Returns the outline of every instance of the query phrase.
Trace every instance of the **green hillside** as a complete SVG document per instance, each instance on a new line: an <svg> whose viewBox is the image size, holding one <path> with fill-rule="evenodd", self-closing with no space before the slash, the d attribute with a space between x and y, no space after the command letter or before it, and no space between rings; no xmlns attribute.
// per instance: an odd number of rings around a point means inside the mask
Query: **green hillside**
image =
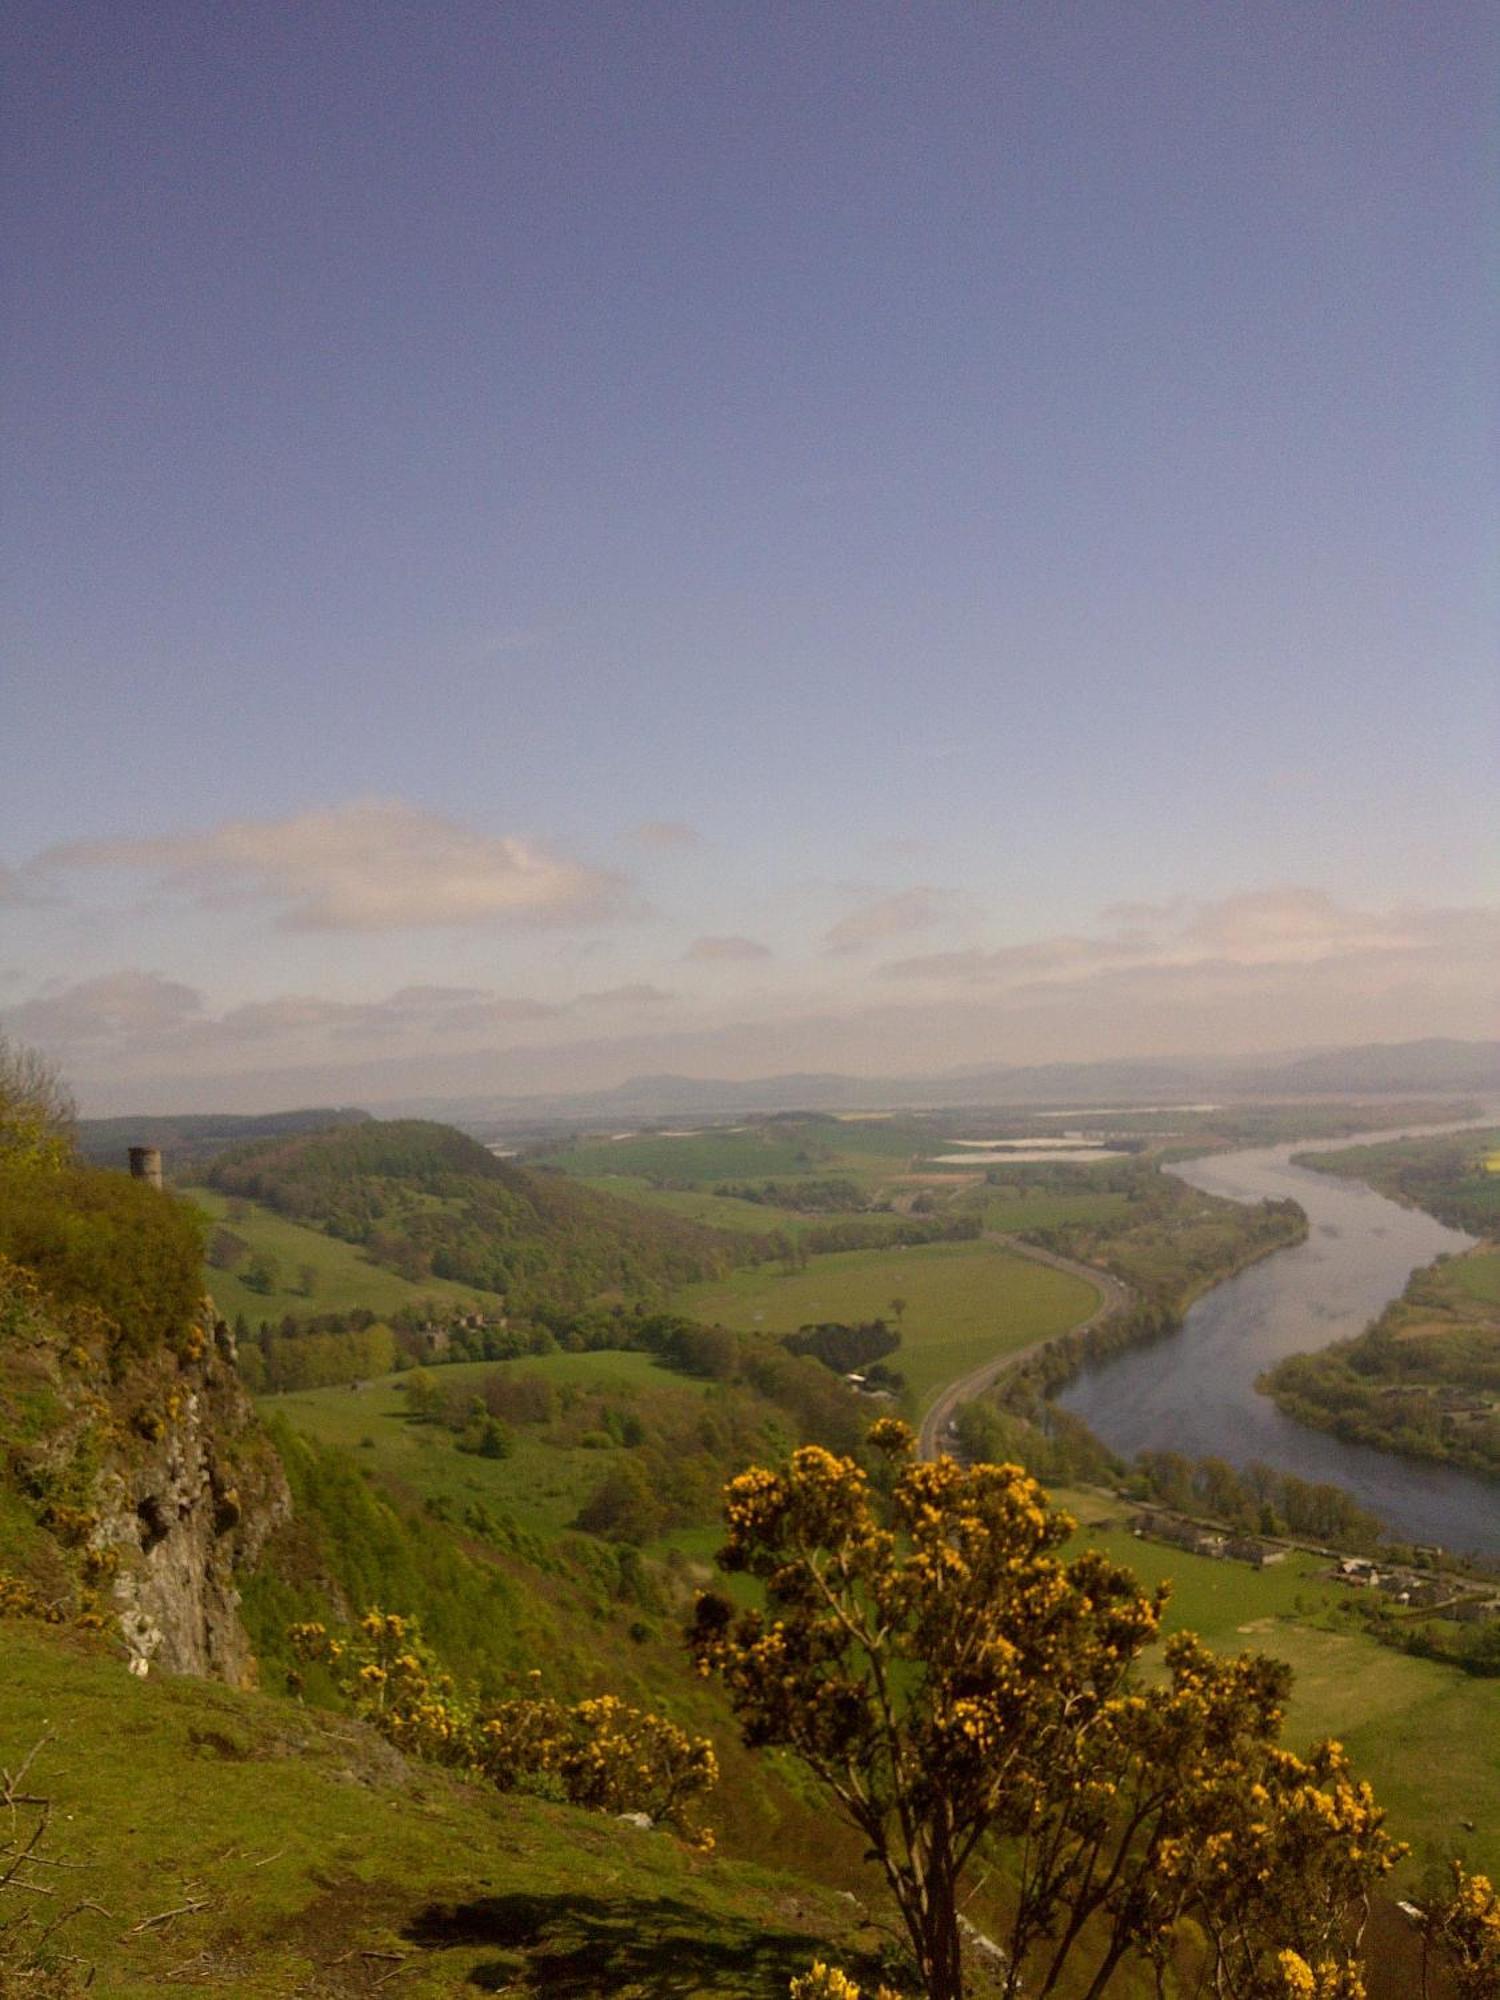
<svg viewBox="0 0 1500 2000"><path fill-rule="evenodd" d="M373 1993L445 1995L472 1990L600 1994L761 1996L780 1993L816 1954L859 1965L880 1942L852 1904L816 1884L690 1853L676 1839L535 1798L498 1794L405 1759L361 1725L270 1695L244 1694L189 1678L134 1680L100 1643L11 1622L0 1689L0 1763L12 1770L40 1743L25 1789L52 1805L45 1853L58 1863L68 1902L86 1905L58 1931L55 1950L97 1970L89 1992L101 2000L183 1991L256 1999ZM16 1917L22 1898L0 1888L0 1923Z"/></svg>
<svg viewBox="0 0 1500 2000"><path fill-rule="evenodd" d="M8 1669L0 1681L0 1848L36 1839L32 1861L0 1884L0 1991L29 1999L190 1989L255 1996L483 1990L588 1995L776 1994L818 1954L873 1980L891 1914L858 1838L785 1759L745 1747L721 1679L694 1672L682 1631L713 1571L725 1481L809 1443L813 1468L863 1450L869 1406L823 1364L780 1346L777 1321L897 1315L917 1393L996 1346L1042 1335L1090 1310L1093 1288L980 1240L838 1254L715 1278L751 1324L710 1325L648 1306L638 1267L632 1308L552 1312L510 1356L262 1398L263 1421L245 1393L251 1357L201 1314L200 1220L185 1199L74 1161L61 1134L19 1127L0 1166L0 1601ZM285 1230L340 1254L315 1281L360 1283L381 1240L464 1254L481 1237L523 1261L555 1299L596 1261L658 1258L656 1286L709 1298L687 1252L746 1245L504 1164L445 1127L376 1124L281 1136L215 1164L217 1226ZM1489 1682L1376 1644L1358 1605L1301 1558L1264 1575L1139 1544L1095 1509L1086 1536L1180 1586L1171 1622L1292 1661L1291 1743L1332 1728L1352 1744L1416 1850L1401 1880L1415 1889L1449 1853L1485 1863L1500 1815ZM653 1777L646 1725L716 1754L721 1782L703 1803L722 1858L615 1818ZM385 1671L340 1685L333 1647L309 1659L292 1627L309 1619L345 1635L377 1604L398 1648L431 1648L426 1716L385 1706ZM528 1717L576 1702L591 1754L618 1759L618 1790L589 1793L556 1761L526 1757ZM1017 1857L999 1844L966 1906L981 1929L1003 1925ZM1137 1223L1154 1258L1165 1218L1149 1201ZM342 1713L350 1692L385 1732L380 1741ZM1144 1966L1110 1984L1124 2000L1148 1990ZM479 1742L516 1749L520 1763L485 1766ZM46 1983L14 1983L37 1946ZM748 1608L762 1585L739 1575L728 1588ZM489 1768L505 1795L452 1770Z"/></svg>
<svg viewBox="0 0 1500 2000"><path fill-rule="evenodd" d="M619 1571L610 1545L576 1532L576 1513L596 1485L634 1452L611 1441L600 1450L579 1443L579 1421L596 1422L598 1404L639 1412L651 1432L685 1394L707 1411L723 1405L717 1385L691 1382L639 1354L605 1352L439 1370L432 1379L466 1396L491 1376L544 1378L558 1394L550 1416L517 1425L513 1454L497 1462L464 1453L451 1431L412 1423L398 1380L277 1397L277 1418L328 1456L298 1506L324 1524L323 1570L346 1575L359 1550L371 1566L371 1591L397 1592L441 1624L446 1609L445 1653L475 1668L486 1650L509 1671L538 1658L569 1686L588 1686L592 1657L603 1656L611 1683L637 1698L647 1692L716 1737L727 1771L713 1810L733 1852L767 1855L767 1829L776 1822L775 1851L822 1876L811 1826L738 1749L725 1719L685 1671L674 1627L722 1537L715 1507L705 1506L698 1529L654 1537ZM1456 1854L1473 1867L1500 1869L1500 1713L1493 1682L1380 1645L1357 1617L1364 1595L1328 1579L1328 1561L1298 1554L1265 1571L1138 1539L1122 1526L1117 1498L1063 1490L1055 1497L1086 1522L1077 1542L1100 1548L1149 1582L1172 1581L1166 1630L1193 1629L1225 1653L1253 1647L1290 1662L1295 1672L1285 1737L1296 1748L1329 1734L1346 1742L1414 1852L1400 1879L1413 1888L1435 1863ZM338 1496L351 1476L367 1495L403 1496L409 1528L397 1530L366 1514L357 1490ZM488 1581L466 1582L449 1548L456 1545L499 1565ZM426 1575L404 1569L417 1557L418 1537L426 1537ZM308 1613L277 1597L277 1620ZM257 1583L250 1601L258 1620L265 1587Z"/></svg>
<svg viewBox="0 0 1500 2000"><path fill-rule="evenodd" d="M191 1201L209 1217L207 1283L219 1313L232 1320L242 1314L253 1326L261 1320L364 1308L386 1317L406 1307L422 1310L430 1301L442 1308L465 1310L476 1304L494 1309L497 1294L432 1276L418 1283L372 1261L362 1248L277 1214L263 1205L197 1186L188 1191ZM274 1280L266 1289L245 1281L258 1263Z"/></svg>
<svg viewBox="0 0 1500 2000"><path fill-rule="evenodd" d="M558 1174L498 1160L485 1147L452 1128L421 1120L373 1121L328 1132L277 1139L224 1153L207 1168L207 1183L221 1194L254 1200L285 1218L357 1246L369 1259L420 1286L433 1277L506 1295L515 1309L576 1308L610 1291L632 1298L658 1296L674 1285L722 1273L751 1252L747 1239L610 1198Z"/></svg>

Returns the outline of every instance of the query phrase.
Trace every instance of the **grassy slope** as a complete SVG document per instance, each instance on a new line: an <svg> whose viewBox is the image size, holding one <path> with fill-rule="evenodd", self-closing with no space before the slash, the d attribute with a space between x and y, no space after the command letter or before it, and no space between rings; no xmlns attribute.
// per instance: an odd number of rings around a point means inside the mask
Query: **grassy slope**
<svg viewBox="0 0 1500 2000"><path fill-rule="evenodd" d="M1493 1875L1500 1870L1500 1684L1385 1648L1359 1631L1342 1629L1337 1609L1357 1593L1319 1579L1320 1561L1299 1555L1264 1572L1136 1539L1127 1529L1094 1526L1082 1537L1154 1584L1165 1577L1173 1586L1165 1629L1192 1628L1220 1651L1260 1650L1289 1662L1295 1675L1284 1739L1295 1750L1328 1735L1342 1741L1390 1814L1392 1831L1414 1848L1401 1879L1412 1883L1434 1859L1454 1854ZM1098 1512L1065 1493L1058 1497L1076 1513Z"/></svg>
<svg viewBox="0 0 1500 2000"><path fill-rule="evenodd" d="M232 1320L242 1312L254 1327L262 1319L277 1321L287 1312L299 1316L364 1307L382 1315L432 1299L454 1307L495 1306L494 1294L437 1278L414 1283L370 1261L356 1246L290 1221L257 1204L250 1203L248 1220L227 1222L228 1198L213 1190L196 1187L186 1191L193 1202L250 1244L253 1252L272 1256L279 1266L280 1288L264 1294L247 1287L236 1272L207 1267L205 1280L220 1313ZM296 1290L300 1265L312 1265L318 1273L311 1298Z"/></svg>
<svg viewBox="0 0 1500 2000"><path fill-rule="evenodd" d="M668 1836L621 1827L605 1817L461 1784L440 1771L406 1764L360 1727L272 1697L242 1694L190 1679L133 1680L109 1654L47 1629L7 1624L5 1674L0 1680L0 1761L12 1767L48 1731L55 1737L32 1768L37 1791L55 1802L49 1853L79 1866L64 1877L68 1898L97 1903L66 1928L67 1948L99 1969L91 1991L102 2000L177 1990L279 2000L290 1993L367 1995L384 1974L402 1996L505 1989L587 1995L758 1995L777 1992L821 1950L853 1963L871 1934L853 1935L856 1911L827 1890L738 1864L694 1858ZM202 1906L141 1930L146 1918L191 1904Z"/></svg>
<svg viewBox="0 0 1500 2000"><path fill-rule="evenodd" d="M1138 1540L1120 1525L1121 1503L1110 1495L1061 1493L1056 1497L1087 1524L1085 1537L1134 1569L1148 1584L1169 1577L1174 1587L1167 1628L1191 1627L1221 1650L1260 1649L1290 1662L1296 1674L1285 1740L1297 1749L1326 1734L1343 1739L1392 1815L1394 1831L1415 1849L1402 1880L1414 1884L1433 1858L1457 1852L1472 1865L1500 1871L1500 1702L1495 1684L1382 1647L1339 1613L1359 1595L1319 1576L1320 1562L1300 1555L1263 1572ZM395 1473L412 1491L467 1501L478 1497L545 1535L562 1526L608 1461L608 1454L562 1450L523 1435L513 1458L493 1464L458 1453L444 1434L402 1422L400 1396L376 1384L360 1398L334 1389L273 1399L295 1424L323 1438L349 1443L371 1434L376 1449L357 1455L379 1473ZM555 1355L510 1365L547 1374L559 1385L611 1384L647 1395L663 1380L679 1388L683 1378L664 1376L648 1358L630 1354ZM706 1564L722 1538L721 1527L708 1521L665 1538L684 1554ZM675 1663L654 1650L637 1663L665 1687ZM470 1370L441 1371L461 1379Z"/></svg>
<svg viewBox="0 0 1500 2000"><path fill-rule="evenodd" d="M1098 1296L1091 1286L981 1241L876 1251L841 1252L816 1258L806 1271L790 1275L764 1268L738 1273L725 1283L693 1285L677 1293L673 1305L701 1320L784 1333L811 1321L890 1318L893 1297L906 1299L901 1346L890 1362L904 1373L918 1401L924 1403L939 1386L989 1357L1064 1331L1093 1312Z"/></svg>
<svg viewBox="0 0 1500 2000"><path fill-rule="evenodd" d="M610 1463L611 1451L567 1448L544 1441L533 1426L517 1425L512 1455L499 1461L457 1451L451 1433L438 1426L409 1422L401 1375L376 1380L354 1394L344 1387L288 1393L264 1399L264 1407L282 1414L294 1427L319 1441L357 1449L361 1463L382 1478L394 1479L422 1496L451 1502L459 1517L474 1502L511 1515L521 1527L552 1535L567 1529ZM715 1387L666 1370L651 1356L629 1352L556 1354L502 1364L518 1373L543 1376L561 1389L570 1386L619 1390L623 1407L655 1391L712 1395ZM434 1380L448 1389L488 1376L502 1363L453 1364L432 1371Z"/></svg>
<svg viewBox="0 0 1500 2000"><path fill-rule="evenodd" d="M1167 1627L1190 1626L1223 1650L1261 1649L1288 1660L1297 1672L1286 1737L1296 1748L1329 1733L1346 1741L1421 1862L1454 1850L1478 1865L1500 1868L1500 1704L1495 1685L1382 1647L1361 1632L1341 1629L1337 1608L1354 1594L1319 1577L1316 1559L1299 1556L1263 1572L1138 1540L1123 1528L1098 1525L1119 1518L1119 1502L1066 1493L1058 1497L1090 1525L1085 1536L1152 1583L1166 1576L1174 1585ZM514 1456L494 1463L458 1453L445 1433L404 1422L402 1396L378 1383L357 1397L335 1388L272 1399L293 1424L326 1441L357 1445L361 1435L376 1441L360 1460L425 1496L444 1497L461 1507L477 1499L546 1535L564 1527L607 1463L607 1454L557 1448L520 1432ZM646 1394L661 1383L682 1385L646 1357L620 1353L553 1356L511 1365L546 1374L558 1384L614 1385ZM706 1561L723 1536L717 1523L668 1536L667 1541ZM483 1371L485 1365L441 1371L445 1380ZM1465 1836L1462 1819L1473 1819L1480 1832Z"/></svg>

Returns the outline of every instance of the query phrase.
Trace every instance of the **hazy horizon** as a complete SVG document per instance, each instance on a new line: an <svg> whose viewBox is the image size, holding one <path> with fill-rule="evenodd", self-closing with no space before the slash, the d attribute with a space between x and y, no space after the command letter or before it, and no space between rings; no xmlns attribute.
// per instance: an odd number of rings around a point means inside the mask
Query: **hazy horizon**
<svg viewBox="0 0 1500 2000"><path fill-rule="evenodd" d="M1 222L13 277L5 400L0 1030L57 1060L86 1108L255 1109L297 1103L599 1089L648 1071L736 1079L805 1069L887 1077L973 1065L1246 1054L1500 1032L1493 306L1500 21L1459 4L965 11L832 1L809 10L609 9L541 0L386 15L336 0L225 16L170 1L144 16L20 0L3 83Z"/></svg>
<svg viewBox="0 0 1500 2000"><path fill-rule="evenodd" d="M1326 1044L1144 1056L1062 1058L1035 1064L969 1064L877 1071L853 1065L750 1067L733 1074L713 1069L675 1039L662 1046L684 1060L684 1068L650 1068L657 1046L601 1042L592 1051L560 1050L554 1063L505 1069L510 1081L497 1081L496 1058L488 1050L449 1059L441 1069L425 1062L407 1066L399 1058L337 1070L338 1092L320 1090L330 1073L322 1067L254 1072L210 1082L173 1072L153 1082L100 1083L77 1094L80 1117L270 1114L316 1107L359 1107L379 1116L427 1115L441 1111L469 1120L577 1099L581 1101L637 1086L641 1105L620 1115L656 1118L673 1115L677 1093L650 1086L723 1087L731 1098L738 1087L823 1078L869 1088L857 1101L861 1112L876 1104L980 1104L969 1085L1012 1070L1016 1079L1050 1077L1054 1071L1128 1071L1132 1065L1193 1081L1235 1077L1253 1094L1258 1076L1275 1077L1281 1066L1375 1050L1406 1050L1423 1044ZM1388 1094L1412 1100L1433 1096L1486 1096L1500 1084L1500 1071L1480 1082L1428 1082L1419 1073L1390 1084L1315 1087L1316 1094L1349 1097ZM817 1094L771 1092L766 1099L786 1108L818 1109L824 1100ZM1070 1091L1060 1085L1052 1097L1036 1096L1014 1101L1071 1103ZM619 1060L638 1047L642 1066L617 1076ZM1107 1086L1134 1105L1136 1092L1116 1079ZM1494 1050L1495 1042L1455 1042L1455 1046ZM695 1098L680 1115L710 1108ZM890 1099L878 1098L883 1085L892 1086ZM597 1056L596 1071L579 1054ZM910 1087L931 1084L931 1094Z"/></svg>

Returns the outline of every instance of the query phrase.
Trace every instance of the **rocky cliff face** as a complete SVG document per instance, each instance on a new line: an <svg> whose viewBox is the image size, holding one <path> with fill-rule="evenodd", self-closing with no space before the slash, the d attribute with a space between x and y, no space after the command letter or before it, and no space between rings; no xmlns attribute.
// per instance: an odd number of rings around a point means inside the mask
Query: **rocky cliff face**
<svg viewBox="0 0 1500 2000"><path fill-rule="evenodd" d="M95 1315L56 1309L27 1277L0 1259L0 1598L25 1615L117 1627L132 1671L192 1672L242 1686L254 1677L254 1660L238 1611L237 1579L253 1568L271 1534L291 1513L291 1500L281 1463L238 1378L230 1335L206 1301L202 1319L173 1347L163 1347L111 1374L109 1345Z"/></svg>
<svg viewBox="0 0 1500 2000"><path fill-rule="evenodd" d="M290 1513L290 1494L279 1462L234 1371L231 1338L221 1323L197 1360L165 1366L158 1435L151 1411L136 1420L128 1446L107 1456L95 1485L96 1522L89 1545L112 1574L110 1588L132 1671L190 1672L242 1686L253 1679L254 1661L238 1612L237 1575L253 1567L271 1533Z"/></svg>

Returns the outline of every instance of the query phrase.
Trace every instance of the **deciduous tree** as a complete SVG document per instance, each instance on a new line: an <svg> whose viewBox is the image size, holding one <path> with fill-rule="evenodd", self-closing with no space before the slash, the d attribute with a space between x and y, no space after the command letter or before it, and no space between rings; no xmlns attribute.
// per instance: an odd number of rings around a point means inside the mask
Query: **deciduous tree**
<svg viewBox="0 0 1500 2000"><path fill-rule="evenodd" d="M12 1041L0 1033L0 1166L61 1167L72 1158L72 1130L75 1113L73 1101L57 1070L38 1051Z"/></svg>

